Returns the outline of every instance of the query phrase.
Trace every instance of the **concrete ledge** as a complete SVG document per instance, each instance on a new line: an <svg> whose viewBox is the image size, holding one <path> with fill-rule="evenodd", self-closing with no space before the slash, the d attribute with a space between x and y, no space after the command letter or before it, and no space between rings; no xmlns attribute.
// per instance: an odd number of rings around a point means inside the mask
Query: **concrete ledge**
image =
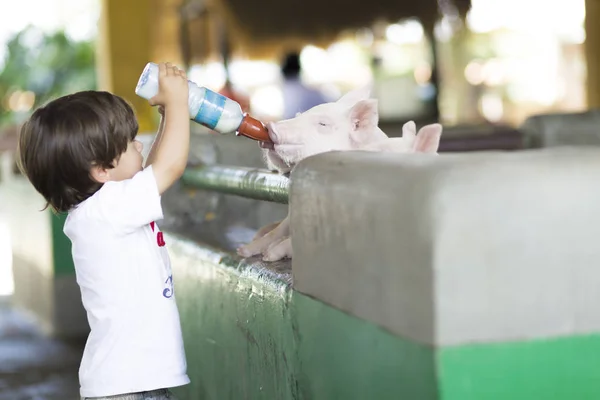
<svg viewBox="0 0 600 400"><path fill-rule="evenodd" d="M394 333L422 343L440 346L560 336L600 331L600 314L594 311L600 300L600 271L596 265L600 257L600 248L596 243L600 233L600 148L556 148L512 153L476 153L438 156L361 153L331 153L308 158L293 171L290 198L294 253L293 276L295 289L344 311L377 324Z"/></svg>
<svg viewBox="0 0 600 400"><path fill-rule="evenodd" d="M395 400L400 399L438 400L434 349L403 340L362 319L355 318L291 290L289 263L263 263L253 260L245 260L175 234L166 234L174 272L175 291L182 324L190 384L174 390L178 398L190 400L213 399L357 399Z"/></svg>
<svg viewBox="0 0 600 400"><path fill-rule="evenodd" d="M597 126L600 126L600 110L591 110L579 113L558 113L537 115L529 118L523 123L520 129L524 134L526 143L528 147L537 148L563 146L567 145L588 146L600 146L600 131Z"/></svg>

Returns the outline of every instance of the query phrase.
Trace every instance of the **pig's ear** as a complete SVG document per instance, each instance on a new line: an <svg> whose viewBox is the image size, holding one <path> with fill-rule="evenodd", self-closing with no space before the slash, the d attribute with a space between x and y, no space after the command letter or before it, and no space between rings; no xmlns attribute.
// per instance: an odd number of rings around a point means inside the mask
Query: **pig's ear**
<svg viewBox="0 0 600 400"><path fill-rule="evenodd" d="M402 130L402 138L403 142L407 144L407 147L412 148L415 142L416 138L416 125L413 121L409 121L403 125Z"/></svg>
<svg viewBox="0 0 600 400"><path fill-rule="evenodd" d="M352 107L350 111L351 128L351 138L354 143L361 144L368 142L371 138L374 130L378 125L378 101L375 99L367 99L365 100L361 100Z"/></svg>
<svg viewBox="0 0 600 400"><path fill-rule="evenodd" d="M438 124L432 124L422 127L416 137L413 147L414 152L429 153L436 153L438 149L442 131L442 125Z"/></svg>
<svg viewBox="0 0 600 400"><path fill-rule="evenodd" d="M412 121L408 121L403 125L402 130L403 135L402 136L403 138L413 140L416 136L416 132L417 134L416 128L416 124Z"/></svg>
<svg viewBox="0 0 600 400"><path fill-rule="evenodd" d="M338 99L337 103L349 107L351 107L358 103L359 101L369 99L371 90L369 85L356 89L355 89L347 93L339 99Z"/></svg>

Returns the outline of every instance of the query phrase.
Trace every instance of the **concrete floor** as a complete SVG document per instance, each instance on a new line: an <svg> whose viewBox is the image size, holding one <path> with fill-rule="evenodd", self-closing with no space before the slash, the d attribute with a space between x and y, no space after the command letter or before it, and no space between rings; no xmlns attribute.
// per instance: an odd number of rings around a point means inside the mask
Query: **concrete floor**
<svg viewBox="0 0 600 400"><path fill-rule="evenodd" d="M32 320L27 315L16 310L10 305L10 297L0 297L0 400L74 400L79 399L78 369L85 341L79 341L67 342L50 339L41 334Z"/></svg>

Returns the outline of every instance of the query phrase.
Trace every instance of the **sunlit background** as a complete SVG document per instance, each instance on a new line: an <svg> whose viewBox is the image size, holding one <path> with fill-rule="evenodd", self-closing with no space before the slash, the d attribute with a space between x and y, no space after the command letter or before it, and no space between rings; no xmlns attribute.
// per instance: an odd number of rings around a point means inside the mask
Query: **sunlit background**
<svg viewBox="0 0 600 400"><path fill-rule="evenodd" d="M467 19L467 29L458 29L455 22L446 17L436 27L441 82L439 104L441 121L446 124L500 123L515 126L534 113L582 110L586 108L584 41L585 0L472 0L472 8ZM0 127L21 122L36 105L57 94L96 86L94 58L100 8L99 0L21 0L12 3L10 12L0 12ZM331 99L352 88L371 83L379 100L381 120L400 120L420 115L435 96L435 89L432 84L432 58L422 25L416 20L405 20L342 34L336 42L325 48L308 45L302 49L303 82L319 89ZM253 114L265 119L281 117L283 110L279 59L248 61L234 55L230 65L230 79L236 90L248 96ZM192 65L189 71L190 80L219 91L225 83L226 72L220 59L216 59L201 65ZM0 295L12 292L10 264L10 239L0 219ZM532 23L531 15L539 15Z"/></svg>
<svg viewBox="0 0 600 400"><path fill-rule="evenodd" d="M585 61L583 52L585 7L584 0L508 0L473 0L467 23L469 29L466 36L456 37L450 21L443 19L436 28L436 37L439 42L441 76L441 120L451 124L485 121L518 124L531 114L558 110L571 111L585 109ZM418 112L422 102L432 96L430 51L421 24L416 20L407 20L385 26L383 37L376 37L372 29L366 29L342 36L339 41L326 48L306 46L301 53L305 82L319 88L334 98L343 90L371 82L375 84L383 118L398 119ZM280 77L277 59L258 62L236 60L231 65L231 79L236 86L250 94L253 106L257 112L276 117L281 113L283 105L278 89ZM199 83L214 88L220 88L226 79L222 63L216 62L192 67L191 76ZM378 68L372 68L371 57L373 53L381 60ZM538 15L541 8L545 12L532 23L531 15Z"/></svg>
<svg viewBox="0 0 600 400"><path fill-rule="evenodd" d="M517 124L533 113L560 110L579 110L585 107L585 69L582 45L585 39L584 23L585 9L584 0L474 0L467 21L469 30L465 37L456 38L450 21L443 19L436 29L439 46L442 81L441 116L443 123L475 122L479 120ZM338 97L341 91L371 82L375 84L383 118L401 118L418 110L422 101L432 96L429 80L431 75L431 59L423 28L417 20L408 20L385 26L383 38L374 34L373 29L366 29L342 35L338 41L325 49L309 45L302 50L303 78L306 83L319 88L332 98ZM40 32L49 33L64 30L68 38L75 41L94 41L97 34L97 22L100 8L98 0L22 0L13 4L11 12L0 14L0 68L8 53L5 45L12 36L31 25L37 28L22 37L23 46L33 48L41 42ZM254 112L278 118L283 109L279 84L281 80L278 60L248 61L234 57L230 65L231 81L238 90L249 94ZM193 65L189 72L190 78L202 85L218 90L225 84L226 73L219 59L202 65ZM26 93L16 87L4 94L3 105L13 111L27 111L33 104L32 93ZM376 69L372 65L372 53L381 60ZM537 15L542 8L543 13L532 22L531 15ZM466 64L465 68L457 69L460 64Z"/></svg>

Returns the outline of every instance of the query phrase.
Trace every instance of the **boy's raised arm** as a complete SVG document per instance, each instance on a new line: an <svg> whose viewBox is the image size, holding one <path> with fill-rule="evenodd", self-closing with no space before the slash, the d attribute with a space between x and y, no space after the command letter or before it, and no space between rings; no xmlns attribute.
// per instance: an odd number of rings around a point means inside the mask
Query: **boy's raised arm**
<svg viewBox="0 0 600 400"><path fill-rule="evenodd" d="M161 195L176 181L180 178L186 168L189 149L190 126L188 104L188 84L185 72L167 62L166 64L159 64L159 93L149 101L151 105L159 105L164 107L164 114L163 118L164 128L154 145L148 158L147 166L151 164L157 184L158 190Z"/></svg>
<svg viewBox="0 0 600 400"><path fill-rule="evenodd" d="M145 163L145 167L147 167L153 163L156 155L156 151L160 145L161 140L164 129L164 107L159 105L158 109L161 116L158 130L147 158Z"/></svg>

